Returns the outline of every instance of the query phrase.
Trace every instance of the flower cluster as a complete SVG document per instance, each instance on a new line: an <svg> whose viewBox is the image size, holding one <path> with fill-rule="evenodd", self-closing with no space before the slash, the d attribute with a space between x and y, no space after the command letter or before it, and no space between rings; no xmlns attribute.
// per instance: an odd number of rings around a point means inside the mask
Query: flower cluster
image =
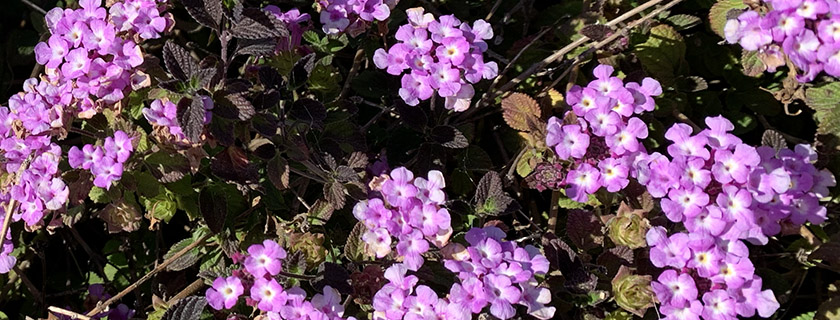
<svg viewBox="0 0 840 320"><path fill-rule="evenodd" d="M626 187L629 182L631 167L635 156L645 151L639 140L646 138L648 134L647 127L642 120L633 115L654 109L653 97L661 94L662 90L660 84L652 78L644 78L641 84L633 82L625 84L620 78L612 76L614 69L607 65L600 65L594 69L595 79L585 87L575 86L568 91L567 100L572 109L563 120L553 117L548 120L546 144L554 149L559 159L573 161L565 177L566 195L570 198L580 202L585 202L588 196L602 187L613 193Z"/></svg>
<svg viewBox="0 0 840 320"><path fill-rule="evenodd" d="M669 236L663 227L651 228L645 236L650 247L650 260L655 267L667 268L652 285L667 319L733 319L737 317L770 316L779 306L771 290L761 290L762 281L755 273L745 241L755 244L766 244L769 236L777 235L784 225L799 225L807 222L820 223L826 220L826 208L819 205L819 199L828 195L828 188L837 184L829 171L815 169L816 153L809 145L799 145L792 149L776 150L767 146L751 147L732 134L733 124L721 116L706 118L707 128L695 134L691 126L678 123L666 131L665 138L671 142L665 155L655 152L649 154L637 140L647 135L645 125L631 114L653 110L653 97L662 91L654 80L646 79L640 84L630 83L625 86L619 78L611 77L612 67L600 66L595 69L596 79L585 88L575 87L567 94L574 116L567 114L564 120L549 119L547 145L554 146L558 157L572 162L572 169L566 174L567 196L581 202L602 187L613 193L624 189L632 178L637 180L652 197L659 198L662 211L671 222L681 223L685 230Z"/></svg>
<svg viewBox="0 0 840 320"><path fill-rule="evenodd" d="M268 5L262 9L271 13L278 19L285 23L290 35L289 37L281 37L278 44L277 51L291 51L300 46L303 33L310 29L310 15L305 13L301 14L299 10L295 8L284 13L279 7L272 5ZM307 24L303 26L300 24Z"/></svg>
<svg viewBox="0 0 840 320"><path fill-rule="evenodd" d="M167 99L157 99L152 101L149 108L143 108L142 112L145 118L154 126L160 128L165 128L168 133L167 137L171 137L174 143L187 144L189 143L179 124L177 117L177 105ZM209 124L212 119L212 114L211 110L215 107L212 98L205 96L199 96L202 101L205 110L204 125Z"/></svg>
<svg viewBox="0 0 840 320"><path fill-rule="evenodd" d="M457 111L463 111L467 109L474 94L473 84L483 79L491 79L497 76L499 66L494 62L484 62L483 53L489 48L485 40L493 38L493 28L483 20L476 20L473 24L463 23L453 15L442 16L437 21L431 13L423 13L422 7L407 10L408 24L401 26L396 33L396 39L400 41L388 49L377 49L373 58L375 65L393 75L402 75L399 95L408 105L417 105L420 101L430 99L435 92L446 99L445 108Z"/></svg>
<svg viewBox="0 0 840 320"><path fill-rule="evenodd" d="M414 177L413 173L404 167L391 170L390 175L382 175L383 180L374 191L378 191L381 197L374 197L356 204L353 209L354 216L365 225L367 230L362 236L367 248L379 258L385 257L392 252L392 238L397 238L396 251L408 269L416 271L421 267L424 261L422 254L429 250L429 241L439 247L444 246L452 233L449 211L441 206L445 203L445 194L442 190L445 186L445 181L441 172L436 170L429 171L428 178Z"/></svg>
<svg viewBox="0 0 840 320"><path fill-rule="evenodd" d="M663 304L662 313L676 317L690 313L709 319L733 319L737 316L751 317L757 314L768 318L779 306L771 290L761 290L761 278L754 274L754 267L749 258L745 241L755 244L766 244L769 236L779 234L782 224L799 225L808 222L818 224L826 220L826 208L819 205L819 199L828 195L828 187L836 185L833 175L827 170L818 171L812 163L816 160L816 152L809 145L797 145L794 150L785 149L778 151L766 146L755 148L747 145L730 133L735 127L723 117L710 117L705 120L708 128L694 135L690 126L678 123L667 131L665 137L673 143L666 149L671 158L655 153L639 157L636 164L637 178L654 197L660 197L662 211L671 222L682 223L686 230L669 236L662 227L651 229L647 235L651 262L657 267L668 268L653 285L657 296ZM698 299L698 294L702 295L702 304Z"/></svg>
<svg viewBox="0 0 840 320"><path fill-rule="evenodd" d="M361 33L366 29L368 24L374 21L385 21L390 15L391 10L396 6L398 0L321 0L317 2L320 7L320 21L323 25L322 29L327 34L337 34L346 31L355 36Z"/></svg>
<svg viewBox="0 0 840 320"><path fill-rule="evenodd" d="M125 132L119 130L115 132L113 137L107 137L104 141L104 146L96 146L88 144L80 148L73 146L68 152L68 157L69 165L75 169L79 169L90 170L94 177L94 185L101 188L109 189L113 182L121 178L123 171L123 166L133 151L132 138L128 136Z"/></svg>
<svg viewBox="0 0 840 320"><path fill-rule="evenodd" d="M454 284L450 291L449 300L460 305L464 309L474 313L479 313L489 304L491 315L501 319L509 319L515 315L514 304L520 304L527 307L527 313L540 319L551 319L556 309L545 305L551 301L551 295L548 289L539 287L534 275L541 275L548 272L549 262L536 247L528 245L523 248L513 241L504 241L505 233L497 227L486 227L484 228L474 228L467 232L465 238L470 245L466 248L459 244L453 243L445 250L448 256L444 263L446 268L458 274L460 283Z"/></svg>
<svg viewBox="0 0 840 320"><path fill-rule="evenodd" d="M136 68L143 63L143 54L137 43L143 39L156 38L174 22L169 15L161 15L162 4L154 0L127 0L115 3L108 9L102 6L101 0L80 0L78 10L54 8L45 17L47 27L52 35L47 41L35 45L35 55L38 63L46 65L46 75L25 81L23 91L10 98L8 107L0 107L0 152L5 160L1 171L14 175L12 182L0 190L0 206L6 211L11 201L17 203L12 214L13 221L24 220L29 228L37 225L48 212L63 209L70 191L60 177L59 162L62 157L61 148L53 142L52 136L65 136L74 117L89 118L101 110L123 99L127 88L137 79ZM0 252L0 273L5 273L15 264L15 258L8 255L12 250L10 237L7 233ZM116 164L97 166L101 176L97 185L109 185L115 178ZM114 145L120 154L112 153L114 157L127 157L131 150Z"/></svg>
<svg viewBox="0 0 840 320"><path fill-rule="evenodd" d="M235 306L242 295L248 292L248 296L245 300L248 304L265 313L266 319L279 320L331 319L336 320L341 319L344 311L338 291L329 286L325 286L322 294L317 294L307 301L305 291L299 287L295 287L288 289L283 288L275 276L281 273L282 267L282 260L286 258L287 252L273 240L264 240L262 244L251 245L247 250L248 254L238 261L244 267L233 271L232 275L228 277L220 277L214 280L212 287L207 289L205 294L210 306L216 310L229 309Z"/></svg>
<svg viewBox="0 0 840 320"><path fill-rule="evenodd" d="M773 58L764 59L767 71L774 72L778 66L784 65L784 53L802 73L796 77L802 82L812 81L820 72L824 71L831 76L840 77L840 14L840 8L835 1L825 0L767 0L772 9L762 16L756 11L749 10L741 14L735 19L728 20L724 30L727 42L740 44L747 51L758 51Z"/></svg>

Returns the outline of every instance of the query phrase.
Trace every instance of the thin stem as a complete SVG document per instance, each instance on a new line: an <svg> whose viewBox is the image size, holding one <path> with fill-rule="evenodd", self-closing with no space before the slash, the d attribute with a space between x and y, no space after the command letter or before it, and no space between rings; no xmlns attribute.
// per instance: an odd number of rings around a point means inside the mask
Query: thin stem
<svg viewBox="0 0 840 320"><path fill-rule="evenodd" d="M548 232L555 233L556 231L557 218L559 209L559 199L561 194L559 190L554 190L552 193L549 215L548 224Z"/></svg>
<svg viewBox="0 0 840 320"><path fill-rule="evenodd" d="M394 107L388 107L383 109L372 118L364 125L360 128L360 132L366 132L369 127L386 113L391 111Z"/></svg>
<svg viewBox="0 0 840 320"><path fill-rule="evenodd" d="M43 305L44 303L43 297L39 291L31 281L20 268L17 264L13 268L14 272L19 276L21 280L40 305Z"/></svg>
<svg viewBox="0 0 840 320"><path fill-rule="evenodd" d="M502 2L502 0L497 0L489 12L484 19L485 21L489 21L498 9Z"/></svg>
<svg viewBox="0 0 840 320"><path fill-rule="evenodd" d="M34 10L38 12L42 15L46 15L48 13L44 9L31 2L28 0L20 0L21 2L29 7Z"/></svg>
<svg viewBox="0 0 840 320"><path fill-rule="evenodd" d="M356 52L354 57L353 64L350 69L348 73L347 79L346 79L342 90L338 96L334 101L338 101L345 97L351 86L352 81L358 73L361 63L364 59L364 48L359 48Z"/></svg>
<svg viewBox="0 0 840 320"><path fill-rule="evenodd" d="M212 234L208 233L186 247L177 252L169 258L165 260L148 273L114 296L104 302L99 304L92 310L85 315L89 316L93 316L103 311L110 305L136 289L142 284L156 274L166 269L170 264L195 248L203 244Z"/></svg>
<svg viewBox="0 0 840 320"><path fill-rule="evenodd" d="M12 217L12 213L15 209L17 202L14 198L11 198L5 210L6 210L2 225L0 228L0 244L6 241L6 235L9 229ZM17 184L19 178L29 165L32 160L34 156L34 153L29 155L25 161L21 164L19 169L14 178L14 184Z"/></svg>
<svg viewBox="0 0 840 320"><path fill-rule="evenodd" d="M498 91L505 92L509 90L527 78L534 73L551 63L561 58L578 47L589 41L591 39L585 36L581 36L581 37L568 45L556 51L551 55L538 62L533 64L519 75L501 87ZM606 25L612 27L645 10L665 0L651 0L639 6L606 23Z"/></svg>
<svg viewBox="0 0 840 320"><path fill-rule="evenodd" d="M194 281L185 288L179 292L169 300L166 302L167 306L171 306L179 300L189 296L204 287L204 280L200 278Z"/></svg>
<svg viewBox="0 0 840 320"><path fill-rule="evenodd" d="M312 275L298 274L290 273L283 271L279 271L279 275L291 278L293 278L301 280L311 280L317 278L317 276Z"/></svg>
<svg viewBox="0 0 840 320"><path fill-rule="evenodd" d="M49 312L56 314L67 316L71 319L87 320L91 319L90 317L68 310L53 306L48 307Z"/></svg>

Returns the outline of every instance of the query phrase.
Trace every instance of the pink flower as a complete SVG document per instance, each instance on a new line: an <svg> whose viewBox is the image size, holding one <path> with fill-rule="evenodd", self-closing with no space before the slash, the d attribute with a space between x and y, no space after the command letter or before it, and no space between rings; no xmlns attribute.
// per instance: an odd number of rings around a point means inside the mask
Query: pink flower
<svg viewBox="0 0 840 320"><path fill-rule="evenodd" d="M287 255L286 251L275 242L276 241L266 239L262 244L257 244L251 245L248 249L249 256L246 259L244 265L247 271L255 277L262 277L266 275L276 275L280 272L282 265L280 259L284 259Z"/></svg>
<svg viewBox="0 0 840 320"><path fill-rule="evenodd" d="M206 289L206 295L209 305L216 310L226 309L230 309L236 304L238 299L242 294L244 290L241 280L233 276L225 278L221 277L215 279L211 288Z"/></svg>

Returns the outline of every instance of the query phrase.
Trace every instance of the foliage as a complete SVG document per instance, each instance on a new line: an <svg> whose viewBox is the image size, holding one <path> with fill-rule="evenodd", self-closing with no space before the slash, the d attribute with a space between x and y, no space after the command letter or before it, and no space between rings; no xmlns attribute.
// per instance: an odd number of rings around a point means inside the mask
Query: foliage
<svg viewBox="0 0 840 320"><path fill-rule="evenodd" d="M836 319L840 297L840 232L834 176L840 173L839 35L833 0L788 1L692 0L611 1L223 0L9 0L1 16L0 78L8 101L0 110L0 220L9 230L0 249L0 318L96 316L112 319L298 319L305 315L333 319L468 318L613 319L672 317L677 311L708 319L761 318ZM812 12L789 4L814 5Z"/></svg>

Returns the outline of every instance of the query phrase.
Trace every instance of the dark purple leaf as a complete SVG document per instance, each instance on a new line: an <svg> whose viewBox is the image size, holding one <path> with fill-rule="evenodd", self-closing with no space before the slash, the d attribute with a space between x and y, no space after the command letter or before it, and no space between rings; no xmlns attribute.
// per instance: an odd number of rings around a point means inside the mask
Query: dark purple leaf
<svg viewBox="0 0 840 320"><path fill-rule="evenodd" d="M294 65L291 72L290 79L291 84L293 88L297 88L301 86L306 82L315 66L316 58L315 53L310 53L297 61Z"/></svg>
<svg viewBox="0 0 840 320"><path fill-rule="evenodd" d="M470 145L465 136L459 130L454 127L447 125L441 125L432 129L431 133L431 137L434 141L443 146L449 148L458 149L465 148Z"/></svg>
<svg viewBox="0 0 840 320"><path fill-rule="evenodd" d="M277 38L266 38L262 39L239 39L237 42L237 48L234 55L259 56L264 56L274 54L277 47L278 42Z"/></svg>
<svg viewBox="0 0 840 320"><path fill-rule="evenodd" d="M590 211L574 209L569 211L567 216L566 231L569 238L579 249L584 250L593 249L603 244L604 236L602 229L602 224L598 218Z"/></svg>
<svg viewBox="0 0 840 320"><path fill-rule="evenodd" d="M198 320L207 304L207 299L203 296L191 296L179 300L164 313L161 319L164 320Z"/></svg>
<svg viewBox="0 0 840 320"><path fill-rule="evenodd" d="M205 114L206 112L201 96L198 96L194 99L186 98L182 98L177 105L177 117L178 123L186 137L193 142L198 142L204 129Z"/></svg>
<svg viewBox="0 0 840 320"><path fill-rule="evenodd" d="M615 31L610 27L605 25L595 24L597 25L588 25L583 27L580 31L581 34L587 37L596 41L600 41L604 39Z"/></svg>
<svg viewBox="0 0 840 320"><path fill-rule="evenodd" d="M187 81L193 75L197 73L200 69L197 62L190 54L188 50L172 41L167 41L163 48L163 54L164 62L168 71L176 78L183 81Z"/></svg>
<svg viewBox="0 0 840 320"><path fill-rule="evenodd" d="M199 206L200 212L209 229L215 233L219 233L224 229L227 212L227 199L223 191L219 192L211 187L204 187L199 194Z"/></svg>
<svg viewBox="0 0 840 320"><path fill-rule="evenodd" d="M291 108L288 112L288 116L292 118L309 124L310 126L319 128L323 126L323 122L327 116L327 111L325 106L319 101L307 98L302 98L294 102Z"/></svg>
<svg viewBox="0 0 840 320"><path fill-rule="evenodd" d="M191 17L199 23L210 28L218 30L223 15L222 4L222 0L181 0Z"/></svg>
<svg viewBox="0 0 840 320"><path fill-rule="evenodd" d="M284 37L288 37L289 33L284 23L275 17L272 13L256 8L243 8L241 15L236 22L234 22L230 32L234 37L242 39L260 39Z"/></svg>

